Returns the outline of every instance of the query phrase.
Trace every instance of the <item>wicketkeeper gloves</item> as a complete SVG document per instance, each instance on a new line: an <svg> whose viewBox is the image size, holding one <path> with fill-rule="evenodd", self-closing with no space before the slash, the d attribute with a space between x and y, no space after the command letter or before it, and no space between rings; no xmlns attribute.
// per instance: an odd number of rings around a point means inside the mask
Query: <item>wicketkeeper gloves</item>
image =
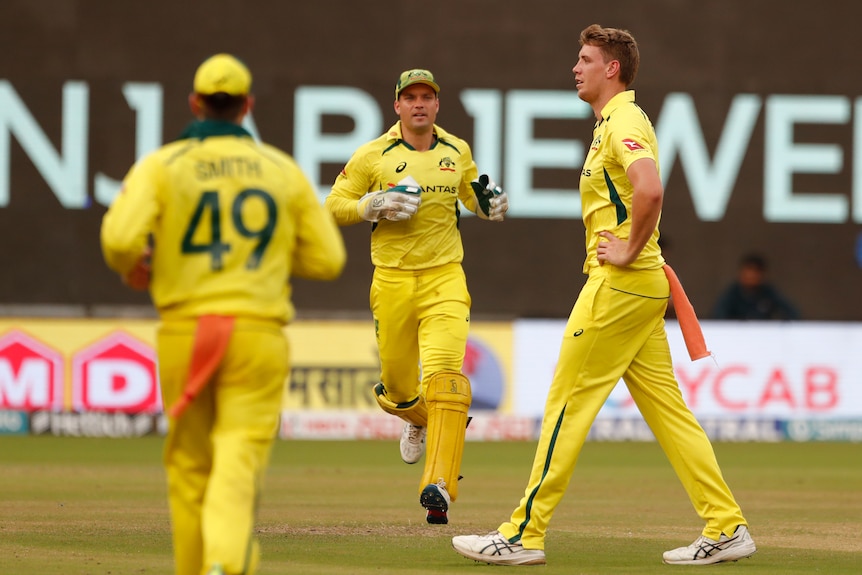
<svg viewBox="0 0 862 575"><path fill-rule="evenodd" d="M490 179L488 175L482 174L478 179L471 182L471 185L477 200L478 208L477 215L483 219L495 221L502 221L508 209L508 198L506 192L499 186Z"/></svg>
<svg viewBox="0 0 862 575"><path fill-rule="evenodd" d="M364 219L371 222L376 222L382 219L387 219L393 221L401 221L410 219L418 210L421 203L422 188L418 186L406 185L398 185L383 191L371 192L362 197L357 206L357 212Z"/></svg>

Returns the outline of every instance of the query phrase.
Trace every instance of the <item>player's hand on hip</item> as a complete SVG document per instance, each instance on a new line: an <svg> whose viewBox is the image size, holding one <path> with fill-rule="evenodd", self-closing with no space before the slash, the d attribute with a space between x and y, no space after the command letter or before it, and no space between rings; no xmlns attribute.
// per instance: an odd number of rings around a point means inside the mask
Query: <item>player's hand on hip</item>
<svg viewBox="0 0 862 575"><path fill-rule="evenodd" d="M422 187L399 185L383 191L372 192L362 197L357 206L357 210L360 216L367 221L376 222L382 219L387 219L393 221L402 221L410 219L418 210L421 204L421 197Z"/></svg>
<svg viewBox="0 0 862 575"><path fill-rule="evenodd" d="M608 231L601 231L597 234L601 237L597 246L597 258L600 264L608 263L620 267L628 266L634 260L629 253L629 246L628 241L617 237L612 233Z"/></svg>
<svg viewBox="0 0 862 575"><path fill-rule="evenodd" d="M505 215L508 210L508 197L505 191L492 180L487 174L483 174L478 178L470 183L478 204L477 214L480 218L493 221L503 221Z"/></svg>

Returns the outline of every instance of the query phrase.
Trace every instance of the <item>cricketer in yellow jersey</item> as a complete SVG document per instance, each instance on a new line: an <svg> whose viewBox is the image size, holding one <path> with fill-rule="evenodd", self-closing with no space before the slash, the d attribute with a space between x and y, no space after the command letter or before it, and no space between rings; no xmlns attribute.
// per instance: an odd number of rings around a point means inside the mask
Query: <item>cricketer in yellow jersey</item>
<svg viewBox="0 0 862 575"><path fill-rule="evenodd" d="M679 285L660 253L658 228L664 191L659 174L657 144L654 130L646 114L635 103L634 92L628 89L636 75L640 57L635 40L627 31L591 25L581 33L579 58L573 70L579 97L591 105L597 121L579 182L587 250L584 272L589 275L568 319L557 365L549 391L533 466L524 495L511 517L488 535L455 536L451 542L457 552L471 559L494 564L520 565L545 564L545 535L552 516L567 487L592 422L621 377L685 489L698 515L705 523L701 536L691 545L663 553L665 564L709 564L749 557L756 549L741 511L722 475L709 439L685 403L675 378L663 319L672 283Z"/></svg>
<svg viewBox="0 0 862 575"><path fill-rule="evenodd" d="M161 320L157 336L160 384L170 423L164 450L176 575L252 575L259 561L258 543L253 535L256 509L273 439L276 435L284 387L289 371L289 348L283 328L293 317L290 277L330 280L339 276L347 258L339 229L292 158L275 148L255 141L240 125L252 106L251 75L245 65L230 55L218 54L204 61L196 71L190 105L195 118L179 139L138 160L125 178L122 191L104 217L100 236L106 261L132 287L149 290Z"/></svg>
<svg viewBox="0 0 862 575"><path fill-rule="evenodd" d="M371 221L371 260L375 267L370 296L381 365L381 382L373 389L381 409L406 421L400 444L402 460L415 464L427 452L419 493L428 523L447 523L449 504L456 499L471 390L468 378L461 372L467 343L471 300L461 263L464 253L459 228L459 201L485 220L502 221L509 204L506 193L485 175L479 176L469 144L434 124L439 110L439 87L430 71L418 69L403 71L396 85L394 109L400 120L384 134L356 150L336 180L325 203L341 226Z"/></svg>

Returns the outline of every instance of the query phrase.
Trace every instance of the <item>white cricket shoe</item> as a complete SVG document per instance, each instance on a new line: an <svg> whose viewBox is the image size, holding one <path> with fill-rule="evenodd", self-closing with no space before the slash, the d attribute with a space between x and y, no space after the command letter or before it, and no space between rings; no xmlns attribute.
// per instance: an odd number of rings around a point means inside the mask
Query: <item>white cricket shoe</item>
<svg viewBox="0 0 862 575"><path fill-rule="evenodd" d="M756 546L745 525L739 525L731 537L721 533L720 539L716 541L701 535L691 545L668 551L663 553L663 562L667 564L684 565L704 565L737 560L749 557L756 552Z"/></svg>
<svg viewBox="0 0 862 575"><path fill-rule="evenodd" d="M546 564L545 554L543 550L533 549L525 549L520 542L512 543L497 530L486 535L476 535L456 536L452 538L453 548L460 554L470 559L481 562L498 565L541 565Z"/></svg>
<svg viewBox="0 0 862 575"><path fill-rule="evenodd" d="M451 502L451 498L446 487L445 480L441 479L435 484L428 484L423 490L420 495L420 504L427 510L426 517L426 522L430 524L448 524L448 509Z"/></svg>
<svg viewBox="0 0 862 575"><path fill-rule="evenodd" d="M420 460L425 451L427 429L424 427L416 426L409 423L405 423L400 440L400 451L402 459L405 463L414 464Z"/></svg>

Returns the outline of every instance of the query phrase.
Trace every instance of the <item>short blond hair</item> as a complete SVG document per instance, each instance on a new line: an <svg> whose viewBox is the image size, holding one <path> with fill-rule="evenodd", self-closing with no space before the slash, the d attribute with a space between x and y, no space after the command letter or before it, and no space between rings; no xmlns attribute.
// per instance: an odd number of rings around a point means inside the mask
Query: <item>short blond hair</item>
<svg viewBox="0 0 862 575"><path fill-rule="evenodd" d="M617 60L620 64L620 79L628 88L634 82L639 68L639 49L633 36L629 31L615 28L605 28L597 24L592 24L581 32L579 40L581 46L587 45L599 47L606 61Z"/></svg>

